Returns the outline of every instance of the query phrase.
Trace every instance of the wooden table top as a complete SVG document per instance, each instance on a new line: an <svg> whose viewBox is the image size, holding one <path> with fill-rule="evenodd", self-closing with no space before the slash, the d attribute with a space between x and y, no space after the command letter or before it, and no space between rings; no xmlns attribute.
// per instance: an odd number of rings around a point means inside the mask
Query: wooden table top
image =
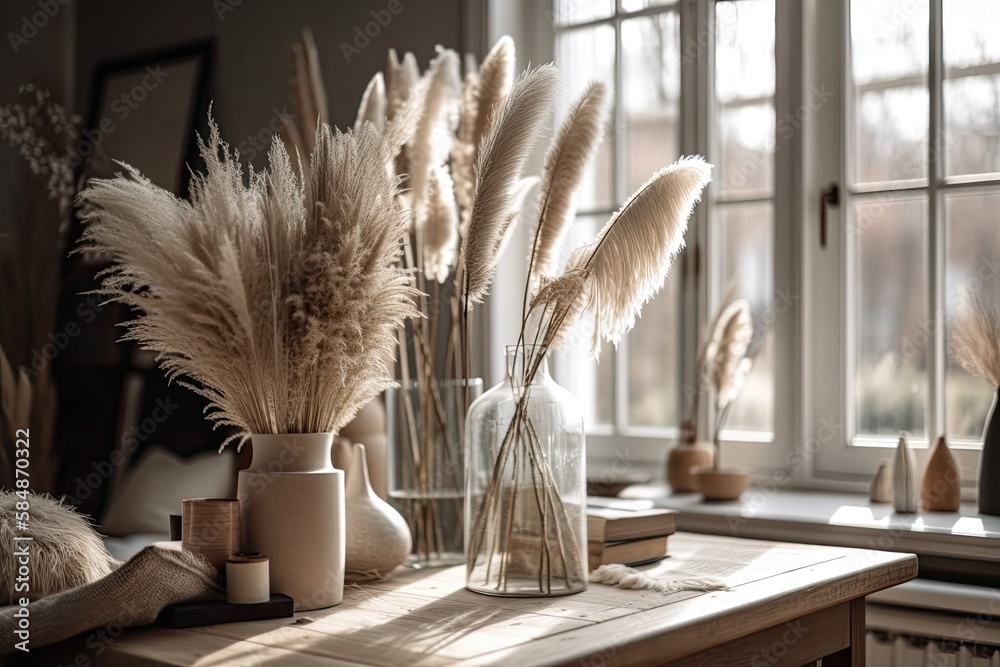
<svg viewBox="0 0 1000 667"><path fill-rule="evenodd" d="M400 569L386 581L347 588L343 604L333 608L297 614L295 618L201 627L182 630L154 627L129 630L115 640L93 664L101 665L214 666L220 665L387 666L513 665L610 664L636 665L668 662L914 578L918 572L915 555L822 546L777 543L678 533L669 539L671 558L646 570L657 578L719 577L730 586L729 591L666 593L620 589L594 584L578 595L554 598L495 598L468 592L464 587L464 567L423 571Z"/></svg>

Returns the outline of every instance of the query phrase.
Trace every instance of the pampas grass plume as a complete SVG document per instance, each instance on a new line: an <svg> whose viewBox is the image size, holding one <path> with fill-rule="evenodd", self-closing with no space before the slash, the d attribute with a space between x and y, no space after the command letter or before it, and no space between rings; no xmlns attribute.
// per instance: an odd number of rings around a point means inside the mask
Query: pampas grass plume
<svg viewBox="0 0 1000 667"><path fill-rule="evenodd" d="M961 288L960 293L960 308L952 326L951 339L951 350L954 357L965 370L971 374L986 379L993 388L1000 388L1000 315L994 310L989 308L980 297L967 288Z"/></svg>

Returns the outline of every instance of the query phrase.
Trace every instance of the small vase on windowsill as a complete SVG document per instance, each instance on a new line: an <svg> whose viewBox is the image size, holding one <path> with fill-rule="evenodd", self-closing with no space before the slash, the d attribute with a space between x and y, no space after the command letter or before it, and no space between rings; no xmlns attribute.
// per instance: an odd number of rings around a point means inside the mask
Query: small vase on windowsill
<svg viewBox="0 0 1000 667"><path fill-rule="evenodd" d="M667 481L674 493L689 493L698 491L697 483L693 475L693 469L708 467L712 465L714 457L711 443L698 441L691 420L686 420L682 423L680 439L668 454L667 467Z"/></svg>
<svg viewBox="0 0 1000 667"><path fill-rule="evenodd" d="M978 507L979 513L994 516L1000 516L1000 387L996 391L991 409L987 417L984 432L979 476Z"/></svg>

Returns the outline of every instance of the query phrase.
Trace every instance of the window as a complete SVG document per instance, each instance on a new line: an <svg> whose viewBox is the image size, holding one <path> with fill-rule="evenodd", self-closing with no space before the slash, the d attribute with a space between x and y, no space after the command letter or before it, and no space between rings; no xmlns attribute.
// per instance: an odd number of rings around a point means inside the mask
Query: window
<svg viewBox="0 0 1000 667"><path fill-rule="evenodd" d="M619 350L604 349L599 365L569 353L556 359L556 374L586 402L593 446L600 453L634 442L649 462L662 460L665 443L686 413L699 331L730 283L749 300L768 338L748 384L723 433L725 463L792 469L796 480L859 491L905 429L918 449L946 431L970 482L974 482L979 440L993 390L950 360L947 336L961 284L1000 305L1000 42L1000 4L990 0L553 0L550 14L554 57L567 80L561 112L589 80L598 77L615 87L615 109L606 141L582 188L571 245L590 239L621 201L653 171L683 154L702 153L716 165L715 179L690 224L687 252ZM819 196L837 184L839 196L821 206Z"/></svg>

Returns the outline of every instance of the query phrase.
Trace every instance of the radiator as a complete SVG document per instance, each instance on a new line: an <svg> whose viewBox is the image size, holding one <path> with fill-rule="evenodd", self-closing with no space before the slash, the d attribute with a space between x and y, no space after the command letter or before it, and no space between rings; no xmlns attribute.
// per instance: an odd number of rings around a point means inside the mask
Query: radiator
<svg viewBox="0 0 1000 667"><path fill-rule="evenodd" d="M867 664L871 667L1000 667L1000 590L917 580L871 596L866 611L866 644Z"/></svg>

